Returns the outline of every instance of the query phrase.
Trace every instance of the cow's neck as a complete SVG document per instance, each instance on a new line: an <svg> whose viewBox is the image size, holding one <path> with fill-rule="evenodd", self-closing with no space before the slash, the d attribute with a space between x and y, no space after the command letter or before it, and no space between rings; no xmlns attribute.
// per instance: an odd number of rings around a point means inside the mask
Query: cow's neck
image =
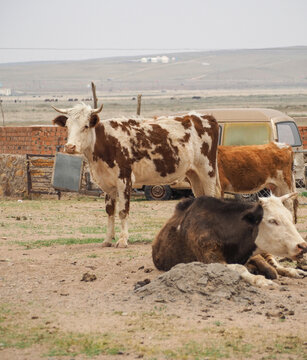
<svg viewBox="0 0 307 360"><path fill-rule="evenodd" d="M84 155L89 164L91 164L93 161L93 150L89 148L90 149L88 149L84 151Z"/></svg>
<svg viewBox="0 0 307 360"><path fill-rule="evenodd" d="M85 149L83 153L89 164L93 163L94 157L94 151L97 140L96 129L94 129L93 139L88 147Z"/></svg>
<svg viewBox="0 0 307 360"><path fill-rule="evenodd" d="M112 187L109 182L109 178L112 182L113 181L112 177L113 173L110 173L110 168L107 163L103 160L100 152L105 152L104 143L104 138L101 138L101 133L105 134L104 133L104 126L100 123L95 130L95 135L94 140L91 145L82 153L88 162L90 170L91 175L95 183L96 183L100 186L102 190L108 193ZM97 141L99 143L97 146ZM99 149L99 152L96 150Z"/></svg>

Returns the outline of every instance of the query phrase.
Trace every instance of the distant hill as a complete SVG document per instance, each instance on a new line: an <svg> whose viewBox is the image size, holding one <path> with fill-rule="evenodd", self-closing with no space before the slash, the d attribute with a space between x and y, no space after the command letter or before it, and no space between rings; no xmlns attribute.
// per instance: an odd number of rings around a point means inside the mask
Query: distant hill
<svg viewBox="0 0 307 360"><path fill-rule="evenodd" d="M166 54L160 54L176 58L167 63L157 62L140 62L141 57L121 57L69 62L39 62L8 64L0 64L0 82L4 88L11 88L13 92L19 91L27 93L46 93L50 92L59 93L65 92L78 93L84 93L90 81L94 81L99 91L110 91L114 92L136 90L188 90L270 88L307 88L307 47L290 47L288 48L258 49L252 50L230 50Z"/></svg>

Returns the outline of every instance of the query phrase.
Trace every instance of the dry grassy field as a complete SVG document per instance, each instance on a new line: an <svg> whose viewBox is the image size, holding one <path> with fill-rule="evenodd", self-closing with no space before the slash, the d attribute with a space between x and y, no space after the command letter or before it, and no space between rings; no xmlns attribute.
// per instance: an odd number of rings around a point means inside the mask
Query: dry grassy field
<svg viewBox="0 0 307 360"><path fill-rule="evenodd" d="M195 359L307 359L307 322L306 291L307 279L279 278L277 289L257 289L241 281L230 289L232 296L228 297L223 292L212 292L212 296L189 291L180 291L176 298L168 298L164 288L148 297L135 291L138 282L149 282L155 284L163 273L155 269L151 257L151 243L156 233L170 215L177 201L149 202L137 197L131 202L130 245L127 249L102 248L101 243L106 231L106 216L103 198L67 196L60 200L49 198L32 200L0 199L0 356L1 360L71 359ZM307 230L307 199L300 195L299 222L297 226L304 238Z"/></svg>
<svg viewBox="0 0 307 360"><path fill-rule="evenodd" d="M170 91L144 91L142 98L141 115L148 117L172 114L177 112L211 108L232 107L258 107L273 108L284 112L298 120L298 125L303 125L307 120L300 121L300 118L307 118L307 90L291 89L278 90L276 89L258 90L260 89L252 90L246 90ZM35 125L51 125L52 120L56 114L51 105L61 108L66 108L71 107L82 101L92 106L91 93L70 95L60 93L46 94L46 95L2 97L2 106L4 117L4 122L0 112L0 125L12 126ZM104 108L100 115L101 119L107 119L112 117L133 116L136 114L137 104L137 92L130 92L121 93L97 93L99 102L104 104ZM77 101L68 101L72 99Z"/></svg>

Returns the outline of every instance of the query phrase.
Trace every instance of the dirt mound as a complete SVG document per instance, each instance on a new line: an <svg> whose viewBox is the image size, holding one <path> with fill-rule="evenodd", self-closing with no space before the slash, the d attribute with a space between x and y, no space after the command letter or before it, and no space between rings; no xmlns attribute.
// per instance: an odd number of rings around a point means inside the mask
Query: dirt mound
<svg viewBox="0 0 307 360"><path fill-rule="evenodd" d="M143 299L146 297L151 297L153 301L162 302L173 302L180 301L190 302L197 296L200 301L203 299L207 302L219 303L223 300L230 300L236 302L250 302L253 296L263 296L260 289L254 287L242 280L237 272L231 270L225 265L217 263L213 264L205 264L197 262L186 264L178 264L169 271L160 276L150 283L142 287L135 290L135 293Z"/></svg>

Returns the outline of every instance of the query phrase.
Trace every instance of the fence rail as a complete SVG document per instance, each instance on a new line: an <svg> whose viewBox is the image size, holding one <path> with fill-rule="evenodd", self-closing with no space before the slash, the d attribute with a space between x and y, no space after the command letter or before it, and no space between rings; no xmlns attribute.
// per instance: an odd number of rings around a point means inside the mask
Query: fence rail
<svg viewBox="0 0 307 360"><path fill-rule="evenodd" d="M54 155L30 154L26 154L27 168L27 185L28 195L33 194L42 194L57 195L60 200L61 192L54 189L51 184L51 180L54 161Z"/></svg>
<svg viewBox="0 0 307 360"><path fill-rule="evenodd" d="M63 191L54 189L51 183L55 156L53 155L31 154L26 154L27 168L27 185L28 195L35 194L40 194L57 195L60 200ZM89 172L85 170L82 175L82 184L80 192L82 194L95 196L99 196L102 194L102 190L92 183Z"/></svg>

